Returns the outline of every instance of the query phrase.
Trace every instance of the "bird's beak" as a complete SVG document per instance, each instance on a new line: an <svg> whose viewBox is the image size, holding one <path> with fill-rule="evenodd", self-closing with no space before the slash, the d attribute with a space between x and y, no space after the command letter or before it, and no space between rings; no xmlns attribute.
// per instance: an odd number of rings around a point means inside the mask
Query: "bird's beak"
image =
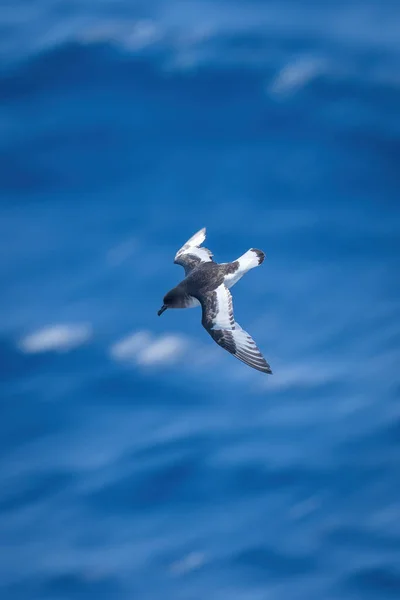
<svg viewBox="0 0 400 600"><path fill-rule="evenodd" d="M164 304L158 312L158 314L157 312L158 316L162 316L161 315L165 310L167 310L168 306Z"/></svg>

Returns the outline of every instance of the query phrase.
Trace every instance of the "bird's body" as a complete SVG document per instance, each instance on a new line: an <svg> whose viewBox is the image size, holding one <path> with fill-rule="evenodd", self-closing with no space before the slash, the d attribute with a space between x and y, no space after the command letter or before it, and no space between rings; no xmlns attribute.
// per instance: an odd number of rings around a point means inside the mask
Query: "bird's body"
<svg viewBox="0 0 400 600"><path fill-rule="evenodd" d="M233 354L237 358L252 367L263 372L271 374L271 369L249 334L242 329L234 319L232 297L229 289L249 270L261 264L266 256L262 251L255 249L250 249L236 261L218 264L214 262L212 253L201 245L205 239L206 233L205 228L198 232L177 252L174 262L184 267L186 276L177 286L168 292L164 298L164 305L157 314L161 315L167 308L192 308L200 305L202 309L202 324L211 336L219 345Z"/></svg>

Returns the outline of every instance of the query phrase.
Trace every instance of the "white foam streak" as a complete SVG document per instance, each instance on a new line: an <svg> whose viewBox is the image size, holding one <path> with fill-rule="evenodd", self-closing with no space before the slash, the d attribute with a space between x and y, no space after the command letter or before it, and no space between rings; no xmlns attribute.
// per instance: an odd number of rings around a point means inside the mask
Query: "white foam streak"
<svg viewBox="0 0 400 600"><path fill-rule="evenodd" d="M326 383L337 380L339 374L342 374L342 369L337 366L306 363L306 364L294 366L288 365L277 366L274 371L274 376L268 379L268 386L277 389L284 390L292 388L305 387L317 387Z"/></svg>
<svg viewBox="0 0 400 600"><path fill-rule="evenodd" d="M18 345L23 352L32 354L55 351L63 352L68 351L80 346L89 340L92 334L91 327L85 324L77 325L62 325L60 324L47 327L37 331L27 336L21 340Z"/></svg>
<svg viewBox="0 0 400 600"><path fill-rule="evenodd" d="M187 341L183 338L175 334L162 335L157 337L146 331L140 331L132 334L113 344L110 349L110 355L114 360L145 366L177 362L181 358L184 351L187 347Z"/></svg>
<svg viewBox="0 0 400 600"><path fill-rule="evenodd" d="M121 45L127 49L133 51L141 50L153 45L161 40L163 34L156 22L149 19L150 20L125 20L121 21L117 20L110 20L106 22L101 22L94 26L88 28L78 36L82 42L87 43L110 41Z"/></svg>
<svg viewBox="0 0 400 600"><path fill-rule="evenodd" d="M153 342L142 351L139 357L140 364L153 364L174 361L181 356L186 345L186 344L180 337L173 335L167 335L169 336L164 336Z"/></svg>
<svg viewBox="0 0 400 600"><path fill-rule="evenodd" d="M181 575L199 568L204 565L205 561L205 555L201 552L192 552L180 560L175 562L171 566L171 570L173 574L177 575Z"/></svg>
<svg viewBox="0 0 400 600"><path fill-rule="evenodd" d="M112 345L110 351L111 357L117 360L128 361L136 360L136 358L144 348L146 348L151 342L151 334L145 331L141 331L126 337Z"/></svg>
<svg viewBox="0 0 400 600"><path fill-rule="evenodd" d="M269 93L274 96L278 96L287 95L296 92L325 71L326 67L325 62L320 59L314 58L302 58L285 66L273 81L269 87Z"/></svg>
<svg viewBox="0 0 400 600"><path fill-rule="evenodd" d="M168 3L167 7L162 3L147 3L146 18L138 19L135 7L124 11L123 17L119 16L114 3L110 0L102 0L100 12L97 3L83 0L72 7L68 14L62 13L62 18L57 17L56 5L62 4L62 0L51 0L55 10L49 13L47 3L33 9L27 1L22 8L9 2L4 8L0 8L0 19L6 23L10 30L10 35L0 37L0 54L8 60L12 57L20 57L71 42L89 44L103 42L115 44L132 52L139 52L159 44L171 54L171 67L191 68L205 60L219 62L248 60L257 64L271 64L274 47L269 45L266 50L250 52L248 48L228 53L224 44L224 39L236 37L240 40L244 34L267 38L283 40L302 38L310 39L311 43L331 41L337 49L355 48L359 51L379 50L379 77L398 83L398 74L394 64L386 63L384 53L389 53L397 59L399 52L399 10L393 5L389 11L382 3L350 5L299 6L295 3L286 3L283 9L281 3L273 2L263 6L259 3L231 3L229 10L222 10L218 3L193 1ZM286 72L283 85L293 81L291 73ZM296 66L294 79L298 80L298 70Z"/></svg>

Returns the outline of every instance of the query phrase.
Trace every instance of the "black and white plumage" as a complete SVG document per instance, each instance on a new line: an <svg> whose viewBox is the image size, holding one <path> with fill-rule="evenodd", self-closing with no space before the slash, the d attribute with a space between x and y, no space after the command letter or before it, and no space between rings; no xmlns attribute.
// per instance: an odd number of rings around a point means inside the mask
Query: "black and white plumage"
<svg viewBox="0 0 400 600"><path fill-rule="evenodd" d="M217 344L251 367L260 371L271 374L271 369L250 335L240 327L234 318L232 298L229 289L249 270L261 264L265 257L263 251L252 248L235 261L221 264L214 262L212 252L200 245L204 242L207 229L203 228L188 240L178 251L175 256L174 263L182 266L185 271L185 279L166 294L162 308L158 312L159 316L168 308L188 308L202 305L202 324Z"/></svg>

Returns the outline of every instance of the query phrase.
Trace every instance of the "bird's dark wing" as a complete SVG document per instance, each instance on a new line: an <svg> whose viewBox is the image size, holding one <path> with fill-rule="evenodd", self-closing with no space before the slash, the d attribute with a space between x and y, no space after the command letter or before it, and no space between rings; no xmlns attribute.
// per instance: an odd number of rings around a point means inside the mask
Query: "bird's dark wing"
<svg viewBox="0 0 400 600"><path fill-rule="evenodd" d="M215 342L235 356L235 357L255 369L270 374L272 373L271 368L264 358L251 336L236 323L234 318L232 298L231 294L223 283L217 289L198 298L202 306L202 324L207 331L215 341Z"/></svg>
<svg viewBox="0 0 400 600"><path fill-rule="evenodd" d="M204 262L209 262L213 260L211 251L201 246L206 237L206 230L204 227L188 240L177 252L174 259L174 263L183 266L185 271L186 277L195 267Z"/></svg>

